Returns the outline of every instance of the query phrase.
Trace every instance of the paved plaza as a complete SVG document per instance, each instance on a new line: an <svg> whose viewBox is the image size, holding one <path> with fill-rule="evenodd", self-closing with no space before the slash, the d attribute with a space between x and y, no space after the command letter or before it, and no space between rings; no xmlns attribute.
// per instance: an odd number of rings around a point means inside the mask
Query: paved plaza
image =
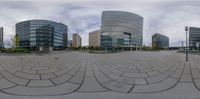
<svg viewBox="0 0 200 99"><path fill-rule="evenodd" d="M144 99L199 99L200 95L200 55L189 55L189 62L185 62L185 54L181 53L177 53L174 51L145 52L141 51L125 52L105 54L94 54L78 52L72 52L59 52L39 55L35 54L29 55L0 55L0 99L67 99L65 98L74 99Z"/></svg>

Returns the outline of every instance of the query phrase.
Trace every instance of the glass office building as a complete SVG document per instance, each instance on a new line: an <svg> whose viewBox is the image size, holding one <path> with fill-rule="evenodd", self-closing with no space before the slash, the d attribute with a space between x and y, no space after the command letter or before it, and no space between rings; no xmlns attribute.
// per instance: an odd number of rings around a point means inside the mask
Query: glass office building
<svg viewBox="0 0 200 99"><path fill-rule="evenodd" d="M4 47L3 38L3 27L0 27L0 49Z"/></svg>
<svg viewBox="0 0 200 99"><path fill-rule="evenodd" d="M143 17L140 16L132 13L119 11L105 11L102 13L101 24L101 47L104 48L133 48L142 46L143 36Z"/></svg>
<svg viewBox="0 0 200 99"><path fill-rule="evenodd" d="M169 48L169 38L168 37L161 34L156 33L156 35L155 33L152 37L152 48L156 48L154 47L158 48L163 49Z"/></svg>
<svg viewBox="0 0 200 99"><path fill-rule="evenodd" d="M191 50L195 49L193 50L199 50L200 44L200 28L194 27L190 27L189 30L189 45Z"/></svg>
<svg viewBox="0 0 200 99"><path fill-rule="evenodd" d="M41 51L48 50L65 50L63 49L67 48L67 41L68 37L67 36L68 32L68 28L66 25L47 20L41 20L37 19L39 20L30 20L21 22L16 24L16 35L18 36L19 40L19 47L24 48L28 48L32 50L37 50Z"/></svg>

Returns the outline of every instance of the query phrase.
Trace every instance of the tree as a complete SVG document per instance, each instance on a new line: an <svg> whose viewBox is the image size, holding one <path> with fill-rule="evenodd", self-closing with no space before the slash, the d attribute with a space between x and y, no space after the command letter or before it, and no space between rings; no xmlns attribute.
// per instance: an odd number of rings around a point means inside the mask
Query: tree
<svg viewBox="0 0 200 99"><path fill-rule="evenodd" d="M16 35L12 37L13 46L16 48L17 47L19 47L19 37L16 33Z"/></svg>
<svg viewBox="0 0 200 99"><path fill-rule="evenodd" d="M147 50L147 48L145 44L142 46L142 50Z"/></svg>
<svg viewBox="0 0 200 99"><path fill-rule="evenodd" d="M159 50L158 46L156 44L152 44L152 49L155 50Z"/></svg>

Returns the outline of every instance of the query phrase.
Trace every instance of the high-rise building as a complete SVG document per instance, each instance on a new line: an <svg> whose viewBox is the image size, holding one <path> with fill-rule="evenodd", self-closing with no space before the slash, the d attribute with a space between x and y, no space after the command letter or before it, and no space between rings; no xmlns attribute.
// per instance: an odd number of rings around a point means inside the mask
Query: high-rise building
<svg viewBox="0 0 200 99"><path fill-rule="evenodd" d="M95 30L97 31L93 31L89 33L89 47L100 47L100 34L101 36L100 30Z"/></svg>
<svg viewBox="0 0 200 99"><path fill-rule="evenodd" d="M169 48L169 38L167 36L160 34L157 33L153 35L152 38L152 48L156 48L154 47L158 48L163 49Z"/></svg>
<svg viewBox="0 0 200 99"><path fill-rule="evenodd" d="M3 40L3 27L0 27L0 48L3 48L4 45Z"/></svg>
<svg viewBox="0 0 200 99"><path fill-rule="evenodd" d="M73 35L72 39L73 37L72 43L72 47L81 47L82 44L82 40L79 34L77 33L73 34Z"/></svg>
<svg viewBox="0 0 200 99"><path fill-rule="evenodd" d="M134 47L138 47L142 46L143 40L143 17L140 16L132 13L119 11L105 11L102 13L101 26L101 47L104 48L108 49L109 48L127 48L129 49Z"/></svg>
<svg viewBox="0 0 200 99"><path fill-rule="evenodd" d="M194 27L190 27L189 30L189 43L190 49L198 49L198 48L200 44L200 28Z"/></svg>
<svg viewBox="0 0 200 99"><path fill-rule="evenodd" d="M67 37L68 31L68 27L65 25L61 23L53 22L54 21L35 19L37 20L30 20L21 22L16 24L16 35L18 35L19 41L19 47L26 48L28 48L32 50L37 50L41 51L50 50L63 50L68 47L67 46L68 35Z"/></svg>

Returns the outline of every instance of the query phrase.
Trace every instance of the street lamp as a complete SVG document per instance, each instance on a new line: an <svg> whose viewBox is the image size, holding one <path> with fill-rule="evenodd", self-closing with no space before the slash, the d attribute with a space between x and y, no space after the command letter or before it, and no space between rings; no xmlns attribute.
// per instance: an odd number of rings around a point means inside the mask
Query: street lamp
<svg viewBox="0 0 200 99"><path fill-rule="evenodd" d="M186 36L186 61L188 61L188 51L187 42L187 38L188 26L185 26Z"/></svg>

